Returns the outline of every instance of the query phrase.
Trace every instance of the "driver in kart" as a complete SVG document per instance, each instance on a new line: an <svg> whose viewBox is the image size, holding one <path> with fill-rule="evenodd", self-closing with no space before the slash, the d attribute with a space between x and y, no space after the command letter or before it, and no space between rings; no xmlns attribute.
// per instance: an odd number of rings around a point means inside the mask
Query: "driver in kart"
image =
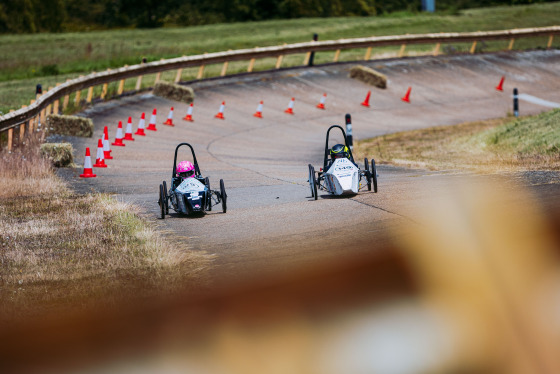
<svg viewBox="0 0 560 374"><path fill-rule="evenodd" d="M193 178L195 174L195 168L193 164L189 161L181 161L176 167L176 172L177 176L182 178L184 180L187 178Z"/></svg>
<svg viewBox="0 0 560 374"><path fill-rule="evenodd" d="M349 150L348 149L345 145L341 144L335 144L330 150L330 155L333 163L335 159L342 158L350 158Z"/></svg>

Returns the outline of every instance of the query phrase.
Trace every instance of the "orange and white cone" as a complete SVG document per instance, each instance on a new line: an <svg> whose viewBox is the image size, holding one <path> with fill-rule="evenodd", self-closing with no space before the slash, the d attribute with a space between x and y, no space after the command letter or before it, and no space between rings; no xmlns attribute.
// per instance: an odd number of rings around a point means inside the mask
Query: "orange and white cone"
<svg viewBox="0 0 560 374"><path fill-rule="evenodd" d="M124 140L129 140L134 141L134 139L132 136L132 119L130 116L128 119Z"/></svg>
<svg viewBox="0 0 560 374"><path fill-rule="evenodd" d="M93 174L92 164L91 162L90 151L89 147L86 148L84 166L83 174L80 175L81 178L89 178L96 177L96 174Z"/></svg>
<svg viewBox="0 0 560 374"><path fill-rule="evenodd" d="M125 146L125 144L123 142L122 125L122 121L119 121L117 130L116 135L115 142L112 143L112 145L117 146Z"/></svg>
<svg viewBox="0 0 560 374"><path fill-rule="evenodd" d="M145 127L145 113L141 113L141 118L139 122L137 130L134 135L145 136L145 131L144 133Z"/></svg>
<svg viewBox="0 0 560 374"><path fill-rule="evenodd" d="M370 99L371 91L368 91L368 92L364 101L364 102L361 103L361 105L366 107L370 107L369 100L370 102Z"/></svg>
<svg viewBox="0 0 560 374"><path fill-rule="evenodd" d="M164 125L173 126L174 126L173 121L173 115L174 109L172 106L169 113L167 119L164 123Z"/></svg>
<svg viewBox="0 0 560 374"><path fill-rule="evenodd" d="M328 94L324 93L321 99L319 105L318 103L316 107L320 109L325 109L325 103L327 95Z"/></svg>
<svg viewBox="0 0 560 374"><path fill-rule="evenodd" d="M101 140L103 139L99 139L98 142L98 147L97 151L96 162L93 166L94 167L99 167L103 168L107 167L107 166L104 161L103 141Z"/></svg>
<svg viewBox="0 0 560 374"><path fill-rule="evenodd" d="M157 131L156 126L156 116L157 112L155 108L154 107L153 113L152 113L148 127L147 126L146 130L154 131Z"/></svg>
<svg viewBox="0 0 560 374"><path fill-rule="evenodd" d="M259 103L256 111L253 116L255 117L262 118L263 102L264 101L260 101L260 103Z"/></svg>
<svg viewBox="0 0 560 374"><path fill-rule="evenodd" d="M186 116L182 119L184 120L192 122L194 122L193 118L192 117L193 108L193 104L192 102L188 108Z"/></svg>
<svg viewBox="0 0 560 374"><path fill-rule="evenodd" d="M225 119L224 114L225 105L225 101L224 100L220 106L219 111L215 116L215 118L222 119L222 120Z"/></svg>
<svg viewBox="0 0 560 374"><path fill-rule="evenodd" d="M105 159L113 159L112 155L111 157L111 152L109 139L108 134L108 128L106 125L104 128L103 144L104 158Z"/></svg>
<svg viewBox="0 0 560 374"><path fill-rule="evenodd" d="M296 98L292 97L289 103L289 105L287 109L284 112L288 114L294 114L293 110L295 99Z"/></svg>
<svg viewBox="0 0 560 374"><path fill-rule="evenodd" d="M411 91L411 87L408 87L408 89L405 95L406 96L404 96L400 99L405 102L410 103L410 97Z"/></svg>

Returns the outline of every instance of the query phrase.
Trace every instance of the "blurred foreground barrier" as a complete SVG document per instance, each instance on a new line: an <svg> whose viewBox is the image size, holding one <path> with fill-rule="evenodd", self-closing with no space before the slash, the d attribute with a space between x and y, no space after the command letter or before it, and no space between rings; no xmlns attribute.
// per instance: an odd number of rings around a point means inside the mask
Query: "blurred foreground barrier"
<svg viewBox="0 0 560 374"><path fill-rule="evenodd" d="M87 89L86 103L91 103L94 99L94 87L101 86L99 99L106 100L109 83L119 81L118 95L124 94L124 83L126 79L137 78L135 92L141 89L142 76L149 74L156 74L154 85L160 80L162 72L172 70L179 71L174 81L179 82L182 69L190 67L199 67L198 79L202 79L205 65L224 63L220 76L226 75L228 64L233 61L248 60L250 65L248 72L252 72L252 67L256 59L271 57L277 58L276 68L281 68L283 56L303 53L307 56L320 51L336 51L333 62L338 62L341 50L361 48L367 49L364 59L369 61L373 47L402 45L398 55L403 56L406 45L415 44L436 44L434 55L438 55L440 43L459 43L472 42L471 53L475 51L477 41L511 40L509 49L513 48L513 41L519 38L549 36L547 47L552 45L553 36L560 34L560 26L480 32L419 34L394 36L377 36L373 37L310 42L249 49L233 50L157 61L119 68L91 74L67 81L43 93L37 92L37 97L30 105L0 117L0 132L9 131L8 149L12 150L13 128L20 127L19 144L23 143L26 125L30 134L37 129L37 123L43 123L47 115L66 110L69 104L70 95L74 94L74 102L80 102L81 91ZM311 61L307 57L304 66Z"/></svg>

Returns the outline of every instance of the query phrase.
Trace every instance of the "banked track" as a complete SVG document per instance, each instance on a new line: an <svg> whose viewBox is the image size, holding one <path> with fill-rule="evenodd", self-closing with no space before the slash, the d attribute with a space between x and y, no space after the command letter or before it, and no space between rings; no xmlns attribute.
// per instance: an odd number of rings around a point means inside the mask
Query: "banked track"
<svg viewBox="0 0 560 374"><path fill-rule="evenodd" d="M260 259L259 265L272 264L281 259L292 261L344 255L363 250L374 250L388 229L399 223L421 222L423 201L442 192L460 173L419 171L379 166L379 194L364 192L353 198L330 198L324 195L312 202L307 181L307 164L312 163L318 168L322 161L325 131L331 124L342 124L346 113L352 114L354 137L361 139L392 132L506 116L511 110L511 91L515 86L522 92L554 102L560 102L560 51L541 51L444 57L425 57L369 62L365 64L388 75L389 81L387 90L372 89L371 108L359 106L370 87L348 78L349 64L289 70L240 78L233 77L192 84L196 94L193 124L181 120L188 106L149 95L132 97L96 106L87 113L95 125L94 139L100 138L105 125L109 125L110 137L114 136L117 123L132 116L135 126L142 112L149 115L154 107L158 109L158 131L130 142L123 148L113 147L114 160L108 160L109 168L98 172L98 178L87 180L77 178L82 169L60 171L78 192L99 191L115 194L116 198L139 205L143 212L191 249L216 254L218 263L250 268ZM202 172L216 188L220 177L224 179L228 195L228 212L224 215L219 208L201 218L183 218L172 215L163 221L158 219L157 191L159 183L170 180L174 147L183 140L194 145ZM77 160L82 160L86 145L95 150L96 140L72 138ZM535 104L521 102L521 115L536 113L550 109ZM171 105L175 107L175 127L162 126ZM222 100L226 101L225 120L213 119ZM264 100L263 120L252 116L259 100ZM293 116L283 113L291 97L296 98ZM328 96L324 112L315 107L324 91ZM400 100L408 86L412 87L411 104L404 103ZM507 77L503 93L494 89L501 76Z"/></svg>

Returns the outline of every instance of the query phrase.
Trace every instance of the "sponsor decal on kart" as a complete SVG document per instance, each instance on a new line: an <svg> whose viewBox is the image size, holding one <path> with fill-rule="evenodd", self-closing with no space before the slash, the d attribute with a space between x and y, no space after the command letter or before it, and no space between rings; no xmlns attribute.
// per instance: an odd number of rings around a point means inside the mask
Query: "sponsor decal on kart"
<svg viewBox="0 0 560 374"><path fill-rule="evenodd" d="M197 180L193 178L186 178L176 189L177 191L183 193L200 191L204 191L205 187L202 183Z"/></svg>

